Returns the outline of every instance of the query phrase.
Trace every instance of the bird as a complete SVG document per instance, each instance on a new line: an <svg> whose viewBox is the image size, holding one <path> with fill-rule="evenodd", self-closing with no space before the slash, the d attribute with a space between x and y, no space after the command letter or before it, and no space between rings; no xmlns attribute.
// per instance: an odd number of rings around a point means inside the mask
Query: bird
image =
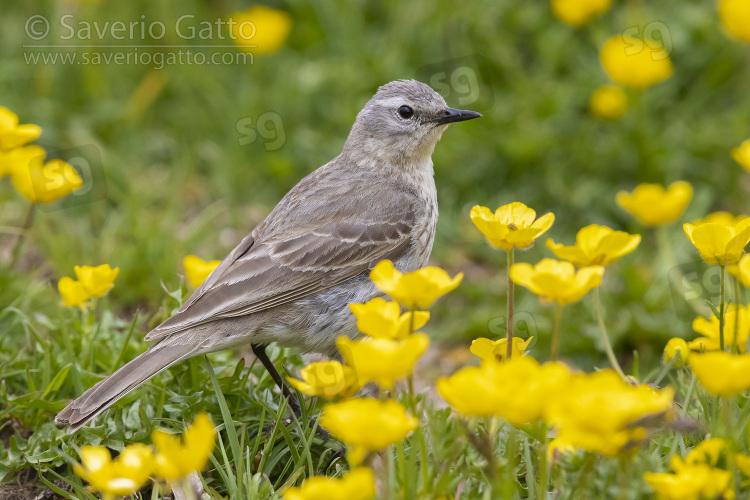
<svg viewBox="0 0 750 500"><path fill-rule="evenodd" d="M347 305L382 296L369 279L369 272L380 260L389 259L400 272L412 272L426 265L434 242L438 211L432 154L447 125L483 116L477 112L451 108L433 88L416 80L397 80L381 86L358 114L340 154L302 179L252 231L237 245L175 314L149 332L144 340L155 341L147 350L68 404L54 419L73 433L131 391L169 367L191 357L250 344L254 353L271 375L299 418L299 404L278 373L264 350L270 344L336 357L335 340L342 335L357 336L356 322Z"/></svg>

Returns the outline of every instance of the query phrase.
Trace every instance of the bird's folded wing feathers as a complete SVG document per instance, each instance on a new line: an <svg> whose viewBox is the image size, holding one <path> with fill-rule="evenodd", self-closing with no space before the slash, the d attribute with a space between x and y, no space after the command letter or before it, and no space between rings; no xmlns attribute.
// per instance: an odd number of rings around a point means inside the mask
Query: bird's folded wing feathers
<svg viewBox="0 0 750 500"><path fill-rule="evenodd" d="M288 231L288 239L277 231L273 236L264 238L253 233L242 241L209 277L178 312L147 335L145 340L156 340L210 321L246 315L298 300L335 285L366 271L383 258L394 259L407 248L416 215L414 198L407 193L396 197L392 191L389 196L393 202L385 215L381 209L375 218L372 211L351 212L351 217L333 222L329 218ZM335 207L326 207L335 213Z"/></svg>

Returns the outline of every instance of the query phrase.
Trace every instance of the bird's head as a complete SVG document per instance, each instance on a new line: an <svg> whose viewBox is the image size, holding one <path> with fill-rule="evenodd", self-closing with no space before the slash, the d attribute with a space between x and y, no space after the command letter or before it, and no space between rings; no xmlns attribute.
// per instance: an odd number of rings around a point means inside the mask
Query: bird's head
<svg viewBox="0 0 750 500"><path fill-rule="evenodd" d="M414 80L392 81L380 87L377 92L358 115L344 149L350 153L357 151L375 158L400 163L421 162L429 159L437 143L448 124L480 117L479 113L448 107L444 99L428 85Z"/></svg>

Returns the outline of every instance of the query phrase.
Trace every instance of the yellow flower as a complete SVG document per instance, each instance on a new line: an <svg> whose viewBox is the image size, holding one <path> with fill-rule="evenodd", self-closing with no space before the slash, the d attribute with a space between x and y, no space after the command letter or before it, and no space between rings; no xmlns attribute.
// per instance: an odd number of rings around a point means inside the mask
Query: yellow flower
<svg viewBox="0 0 750 500"><path fill-rule="evenodd" d="M687 223L683 225L686 235L698 250L701 257L707 264L716 264L720 265L737 264L744 253L744 248L750 240L750 218L746 218L735 224L728 225L710 222L697 225Z"/></svg>
<svg viewBox="0 0 750 500"><path fill-rule="evenodd" d="M340 478L334 478L322 476L316 476L306 479L301 487L293 487L285 490L282 495L283 500L369 500L376 495L375 480L372 471L365 467L357 467L349 471Z"/></svg>
<svg viewBox="0 0 750 500"><path fill-rule="evenodd" d="M436 386L438 393L450 406L463 415L480 417L493 416L502 417L515 426L533 422L541 418L551 397L565 386L570 375L568 368L561 363L552 362L541 365L530 356L514 357L503 363L485 363L478 367L465 367L451 376L438 379Z"/></svg>
<svg viewBox="0 0 750 500"><path fill-rule="evenodd" d="M651 41L647 43L642 39L621 35L616 35L608 40L600 51L600 61L605 71L613 81L623 86L636 89L642 89L661 82L670 77L673 72L673 66L666 52L661 48L655 46L655 42Z"/></svg>
<svg viewBox="0 0 750 500"><path fill-rule="evenodd" d="M79 281L85 288L89 295L99 297L106 295L113 286L113 283L119 273L119 268L112 269L109 264L105 264L94 267L90 266L74 266L74 271Z"/></svg>
<svg viewBox="0 0 750 500"><path fill-rule="evenodd" d="M736 37L746 42L750 42L750 4L745 0L720 0L718 6L719 16L722 23L729 32Z"/></svg>
<svg viewBox="0 0 750 500"><path fill-rule="evenodd" d="M302 380L286 377L290 384L301 392L310 396L322 396L328 399L339 397L348 397L356 393L360 387L356 374L352 368L343 365L337 361L324 361L309 363L300 373Z"/></svg>
<svg viewBox="0 0 750 500"><path fill-rule="evenodd" d="M576 244L572 246L566 246L555 243L551 238L546 241L547 246L558 258L569 261L581 268L600 265L605 266L615 262L624 255L633 251L639 244L641 239L640 235L631 235L625 232L613 230L605 226L589 225L578 231L576 238Z"/></svg>
<svg viewBox="0 0 750 500"><path fill-rule="evenodd" d="M110 498L114 496L124 496L132 494L145 484L153 470L154 460L152 449L148 446L141 444L133 444L125 447L116 459L112 460L109 452L105 447L84 445L80 450L81 463L74 466L75 473L88 482L92 488L104 494L104 498Z"/></svg>
<svg viewBox="0 0 750 500"><path fill-rule="evenodd" d="M15 164L9 167L13 183L17 191L33 203L39 202L48 203L63 197L82 187L83 181L77 171L69 164L62 160L57 159L44 163L44 150L34 146L23 148L24 151L12 160Z"/></svg>
<svg viewBox="0 0 750 500"><path fill-rule="evenodd" d="M627 96L623 89L618 86L609 85L600 87L593 92L590 98L589 107L591 115L597 119L607 121L613 121L618 120L623 116L627 109L628 101Z"/></svg>
<svg viewBox="0 0 750 500"><path fill-rule="evenodd" d="M58 283L58 289L65 305L69 307L80 306L86 302L91 296L83 283L76 281L69 277L62 277Z"/></svg>
<svg viewBox="0 0 750 500"><path fill-rule="evenodd" d="M671 418L671 414L674 392L671 387L658 391L644 385L634 386L625 382L614 370L603 370L590 374L573 375L567 383L564 390L558 391L547 406L544 420L558 429L558 438L577 448L598 452L607 456L613 456L636 445L647 438L645 423Z"/></svg>
<svg viewBox="0 0 750 500"><path fill-rule="evenodd" d="M16 148L6 151L0 150L0 178L7 175L11 175L17 170L27 168L33 158L38 157L42 162L47 154L44 149L35 145L30 145Z"/></svg>
<svg viewBox="0 0 750 500"><path fill-rule="evenodd" d="M453 279L443 270L436 267L425 267L413 272L403 274L395 268L390 260L382 260L371 271L370 278L379 290L387 294L406 308L426 308L431 306L434 301L456 288L460 283L463 277L463 273L458 273Z"/></svg>
<svg viewBox="0 0 750 500"><path fill-rule="evenodd" d="M423 332L409 336L404 341L396 341L384 338L364 338L353 342L348 336L342 336L337 339L336 344L346 364L354 370L361 386L370 382L374 382L384 389L392 388L396 380L407 377L412 373L414 366L419 358L426 350L429 345L429 338Z"/></svg>
<svg viewBox="0 0 750 500"><path fill-rule="evenodd" d="M228 21L231 31L231 37L240 49L251 53L264 54L275 52L283 46L290 33L292 25L292 18L287 12L270 8L265 6L257 5L246 11L232 14Z"/></svg>
<svg viewBox="0 0 750 500"><path fill-rule="evenodd" d="M708 392L714 395L727 397L736 395L750 388L750 354L735 355L722 351L713 351L699 354L694 353L689 356L689 365L698 380Z"/></svg>
<svg viewBox="0 0 750 500"><path fill-rule="evenodd" d="M705 217L691 222L691 224L695 226L707 223L713 223L730 226L735 226L740 222L748 217L748 215L741 214L736 216L729 212L723 211L719 211L711 213Z"/></svg>
<svg viewBox="0 0 750 500"><path fill-rule="evenodd" d="M675 337L669 340L664 349L664 363L668 362L677 356L673 365L676 367L681 367L686 365L690 349L687 343L684 339Z"/></svg>
<svg viewBox="0 0 750 500"><path fill-rule="evenodd" d="M198 288L219 265L221 260L205 261L194 255L188 255L183 260L183 264L188 281L193 287Z"/></svg>
<svg viewBox="0 0 750 500"><path fill-rule="evenodd" d="M632 192L621 191L616 194L616 203L637 218L641 224L648 226L657 226L673 222L680 217L691 200L693 193L692 185L684 181L675 181L666 190L662 185L642 183L637 186Z"/></svg>
<svg viewBox="0 0 750 500"><path fill-rule="evenodd" d="M370 398L360 398L327 405L323 408L323 413L319 420L320 426L324 428L332 435L347 445L350 453L349 459L353 466L359 464L369 451L380 451L386 449L389 445L399 443L409 435L418 425L418 420L407 413L406 409L399 403L393 400L381 401Z"/></svg>
<svg viewBox="0 0 750 500"><path fill-rule="evenodd" d="M741 143L741 145L737 148L732 149L731 153L734 160L747 170L750 171L750 138Z"/></svg>
<svg viewBox="0 0 750 500"><path fill-rule="evenodd" d="M735 454L735 462L739 470L746 476L750 476L750 456L743 454Z"/></svg>
<svg viewBox="0 0 750 500"><path fill-rule="evenodd" d="M479 338L472 341L470 352L480 358L484 362L488 362L503 361L507 354L507 338L503 338L495 341L485 338ZM533 337L531 337L525 341L518 337L513 337L513 357L520 356L524 354Z"/></svg>
<svg viewBox="0 0 750 500"><path fill-rule="evenodd" d="M735 330L737 334L736 344L740 352L746 352L746 345L750 332L750 308L733 304L729 304L726 308L724 318L725 324L724 329L725 345L730 347L735 344ZM695 318L692 325L694 330L703 336L690 342L688 345L693 351L717 351L720 347L720 336L719 319L712 315L709 319L699 316Z"/></svg>
<svg viewBox="0 0 750 500"><path fill-rule="evenodd" d="M737 279L740 283L746 287L750 288L750 255L744 255L737 264L732 264L727 267L727 271Z"/></svg>
<svg viewBox="0 0 750 500"><path fill-rule="evenodd" d="M36 139L40 136L42 131L40 127L36 125L30 124L19 125L18 116L7 108L0 106L0 151L7 151L21 146Z"/></svg>
<svg viewBox="0 0 750 500"><path fill-rule="evenodd" d="M357 327L360 332L375 338L385 338L393 340L403 340L409 335L411 326L415 332L423 327L430 317L429 312L415 311L413 323L411 311L401 315L401 308L397 302L388 302L382 298L376 297L364 304L354 303L348 306L357 319Z"/></svg>
<svg viewBox="0 0 750 500"><path fill-rule="evenodd" d="M710 438L703 441L694 447L686 457L684 462L676 455L672 457L672 468L676 470L680 468L684 465L689 465L706 464L712 466L717 466L722 454L727 448L727 443L724 439L718 438Z"/></svg>
<svg viewBox="0 0 750 500"><path fill-rule="evenodd" d="M611 5L611 0L551 0L552 13L560 20L569 25L575 27L583 26L608 10Z"/></svg>
<svg viewBox="0 0 750 500"><path fill-rule="evenodd" d="M154 430L151 435L153 443L157 451L155 462L155 474L163 479L174 480L203 469L208 461L214 449L216 433L214 426L209 416L205 413L199 413L192 424L184 431L181 439L169 433L159 430Z"/></svg>
<svg viewBox="0 0 750 500"><path fill-rule="evenodd" d="M561 305L572 303L581 299L587 292L601 284L605 268L601 266L593 266L584 268L576 272L572 263L546 258L534 266L527 263L517 263L510 267L510 276L513 282L528 289L540 297L543 302L556 302Z"/></svg>
<svg viewBox="0 0 750 500"><path fill-rule="evenodd" d="M470 215L472 221L494 247L509 250L516 248L524 249L530 247L536 239L548 230L554 222L554 214L548 213L536 219L536 212L521 202L514 202L500 207L493 213L486 207L476 205L472 209Z"/></svg>
<svg viewBox="0 0 750 500"><path fill-rule="evenodd" d="M673 474L648 472L644 473L643 478L655 492L657 500L680 500L717 499L730 500L735 497L731 482L732 477L730 472L703 464L697 465L686 465L677 470Z"/></svg>

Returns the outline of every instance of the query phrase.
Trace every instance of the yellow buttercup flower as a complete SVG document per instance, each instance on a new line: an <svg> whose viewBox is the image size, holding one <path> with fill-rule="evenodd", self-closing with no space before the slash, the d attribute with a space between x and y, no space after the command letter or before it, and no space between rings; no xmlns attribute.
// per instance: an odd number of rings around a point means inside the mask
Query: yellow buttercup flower
<svg viewBox="0 0 750 500"><path fill-rule="evenodd" d="M169 480L175 480L194 472L202 470L205 466L214 450L216 433L215 427L207 413L199 413L192 424L184 431L181 439L169 433L159 430L154 430L151 435L152 441L157 451L155 461L155 474L159 477Z"/></svg>
<svg viewBox="0 0 750 500"><path fill-rule="evenodd" d="M515 426L533 422L541 418L551 397L560 391L566 384L570 375L569 369L561 363L552 362L541 365L531 357L520 356L503 363L485 363L478 367L465 367L451 376L438 379L436 386L438 393L450 406L463 415L480 417L495 416L503 418Z"/></svg>
<svg viewBox="0 0 750 500"><path fill-rule="evenodd" d="M322 476L316 476L306 479L301 487L294 487L284 490L282 494L283 500L371 500L376 494L375 480L371 469L364 467L357 467L349 471L340 478L334 478Z"/></svg>
<svg viewBox="0 0 750 500"><path fill-rule="evenodd" d="M124 496L133 494L148 481L154 467L154 457L151 447L141 444L133 444L125 447L116 459L112 460L108 449L100 446L84 446L80 448L81 464L74 465L74 472L89 483L93 489L103 493L105 500L117 496Z"/></svg>
<svg viewBox="0 0 750 500"><path fill-rule="evenodd" d="M576 271L572 263L546 258L533 266L527 263L514 264L510 269L510 276L513 282L528 289L540 297L543 302L554 302L563 305L578 301L590 290L600 285L604 272L604 267L600 266L587 267Z"/></svg>
<svg viewBox="0 0 750 500"><path fill-rule="evenodd" d="M548 230L554 222L554 214L548 213L536 219L536 211L519 202L514 202L500 207L493 213L486 207L475 205L470 212L471 220L493 246L507 250L515 248L525 249L530 247L536 239Z"/></svg>
<svg viewBox="0 0 750 500"><path fill-rule="evenodd" d="M732 264L727 267L727 271L733 276L740 281L740 283L746 287L750 288L750 255L744 255L737 264Z"/></svg>
<svg viewBox="0 0 750 500"><path fill-rule="evenodd" d="M677 356L673 364L674 367L681 367L686 365L690 351L687 342L683 339L675 337L669 340L664 349L664 363L668 362Z"/></svg>
<svg viewBox="0 0 750 500"><path fill-rule="evenodd" d="M30 201L34 203L40 202L49 203L65 196L75 191L83 186L83 181L77 171L65 161L57 159L44 163L44 156L42 148L32 147L24 148L24 153L18 156L16 164L10 167L10 171L13 183L17 191Z"/></svg>
<svg viewBox="0 0 750 500"><path fill-rule="evenodd" d="M421 308L428 308L439 298L456 288L460 283L463 277L463 273L458 273L453 279L442 269L435 267L425 267L413 272L403 274L395 268L390 260L382 260L371 270L370 279L381 292L385 293L405 307L410 308L416 307Z"/></svg>
<svg viewBox="0 0 750 500"><path fill-rule="evenodd" d="M357 319L357 327L360 332L374 338L385 338L393 340L403 340L409 335L411 327L415 331L423 327L431 316L427 311L415 311L413 322L411 311L401 315L401 308L397 302L389 302L382 298L376 297L364 304L356 303L349 304L349 308Z"/></svg>
<svg viewBox="0 0 750 500"><path fill-rule="evenodd" d="M39 157L39 160L43 162L46 155L45 149L35 145L30 145L12 149L6 151L0 150L0 178L8 175L12 175L16 170L26 169L35 157Z"/></svg>
<svg viewBox="0 0 750 500"><path fill-rule="evenodd" d="M286 11L276 10L265 6L257 5L246 11L232 14L228 21L231 31L231 35L234 42L242 50L256 54L266 54L275 52L283 46L288 37L292 27L292 18Z"/></svg>
<svg viewBox="0 0 750 500"><path fill-rule="evenodd" d="M119 273L119 268L112 269L108 263L94 267L85 265L83 266L74 266L74 271L79 282L83 285L90 296L100 297L106 295L113 286L114 281Z"/></svg>
<svg viewBox="0 0 750 500"><path fill-rule="evenodd" d="M745 0L720 0L718 6L719 16L722 23L729 33L743 41L750 42L750 4Z"/></svg>
<svg viewBox="0 0 750 500"><path fill-rule="evenodd" d="M58 289L63 299L64 304L69 307L82 305L92 297L100 297L106 295L113 286L113 283L119 272L119 268L112 269L107 263L96 267L88 266L74 266L74 271L78 280L76 281L69 277L64 277L59 280L58 285Z"/></svg>
<svg viewBox="0 0 750 500"><path fill-rule="evenodd" d="M369 382L374 382L384 389L392 388L396 380L408 377L412 372L418 359L426 350L429 345L429 338L424 333L418 333L408 337L402 341L397 341L384 338L365 338L354 341L346 336L342 336L337 339L336 344L346 364L354 370L359 383L363 385Z"/></svg>
<svg viewBox="0 0 750 500"><path fill-rule="evenodd" d="M673 468L677 469L684 465L706 464L712 466L717 466L722 454L726 452L728 448L728 444L724 439L718 438L709 438L701 442L690 451L683 462L677 455L673 456L672 461ZM679 466L674 467L675 463Z"/></svg>
<svg viewBox="0 0 750 500"><path fill-rule="evenodd" d="M578 231L576 238L576 244L572 246L566 246L555 243L552 239L548 239L546 243L548 248L560 259L569 261L579 267L604 266L614 263L621 257L633 251L639 244L641 240L640 235L631 235L625 232L613 230L605 226L589 225Z"/></svg>
<svg viewBox="0 0 750 500"><path fill-rule="evenodd" d="M183 260L183 264L188 281L193 287L198 288L219 265L222 262L219 260L205 261L194 255L188 255Z"/></svg>
<svg viewBox="0 0 750 500"><path fill-rule="evenodd" d="M730 472L703 464L696 465L683 465L673 473L656 473L648 472L644 473L643 478L655 492L657 500L711 499L720 499L730 500L735 497L732 487L732 476Z"/></svg>
<svg viewBox="0 0 750 500"><path fill-rule="evenodd" d="M621 191L616 194L616 203L637 218L641 224L648 226L658 226L673 222L681 216L692 198L693 192L692 186L684 181L675 181L666 190L662 185L642 183L637 186L632 192Z"/></svg>
<svg viewBox="0 0 750 500"><path fill-rule="evenodd" d="M611 0L551 0L552 13L560 20L569 25L575 27L583 26L608 10L611 6Z"/></svg>
<svg viewBox="0 0 750 500"><path fill-rule="evenodd" d="M76 281L69 277L62 277L58 283L58 289L65 305L69 307L80 306L82 305L91 298L91 296L83 283Z"/></svg>
<svg viewBox="0 0 750 500"><path fill-rule="evenodd" d="M565 389L556 393L547 406L545 416L547 423L557 428L559 438L573 447L600 453L606 456L613 456L645 440L648 435L643 423L671 418L674 390L670 387L657 391L646 385L634 386L626 382L614 370L603 370L590 374L573 375L566 384Z"/></svg>
<svg viewBox="0 0 750 500"><path fill-rule="evenodd" d="M704 353L692 353L689 358L689 365L698 380L708 392L714 395L727 397L736 395L750 388L750 355L746 354L734 355L721 350Z"/></svg>
<svg viewBox="0 0 750 500"><path fill-rule="evenodd" d="M41 134L42 130L38 125L28 124L19 125L19 120L17 115L5 107L0 106L0 151L7 151L24 145L38 138Z"/></svg>
<svg viewBox="0 0 750 500"><path fill-rule="evenodd" d="M691 222L691 224L695 226L707 223L713 223L730 226L735 226L740 222L748 217L748 215L740 214L742 215L733 215L732 213L724 211L717 211L709 214L705 217Z"/></svg>
<svg viewBox="0 0 750 500"><path fill-rule="evenodd" d="M735 462L739 470L746 476L750 476L750 456L743 454L735 454Z"/></svg>
<svg viewBox="0 0 750 500"><path fill-rule="evenodd" d="M504 361L507 354L507 339L503 338L495 341L485 338L479 338L472 341L470 352L481 359L484 362ZM513 337L513 357L520 356L524 354L533 337L531 337L525 341L518 337Z"/></svg>
<svg viewBox="0 0 750 500"><path fill-rule="evenodd" d="M666 52L654 42L622 35L616 35L608 40L600 50L600 61L605 71L613 81L623 86L636 89L642 89L664 81L673 74L673 66Z"/></svg>
<svg viewBox="0 0 750 500"><path fill-rule="evenodd" d="M418 425L418 419L408 414L403 405L393 400L381 401L370 398L359 398L326 405L323 409L323 413L319 420L320 426L324 428L332 435L347 445L349 452L349 460L352 465L360 464L369 451L380 451L405 439Z"/></svg>
<svg viewBox="0 0 750 500"><path fill-rule="evenodd" d="M737 148L732 149L731 153L734 160L747 170L750 171L750 138L741 143L741 145Z"/></svg>
<svg viewBox="0 0 750 500"><path fill-rule="evenodd" d="M750 308L730 303L726 308L724 316L724 339L725 345L730 347L736 344L740 352L746 352L746 346L750 331ZM708 319L698 315L693 322L693 330L703 336L689 342L688 346L694 351L716 351L720 349L720 336L719 319L713 315ZM735 332L737 332L737 338L735 341Z"/></svg>
<svg viewBox="0 0 750 500"><path fill-rule="evenodd" d="M351 367L343 365L337 361L324 361L309 363L300 373L302 380L286 377L290 384L301 392L310 396L322 396L329 400L337 397L348 397L356 393L360 386L357 379L357 375Z"/></svg>
<svg viewBox="0 0 750 500"><path fill-rule="evenodd" d="M627 96L623 89L618 86L609 85L600 87L593 92L590 98L589 105L589 109L592 116L597 119L607 121L612 121L619 120L623 116L627 109L628 101Z"/></svg>
<svg viewBox="0 0 750 500"><path fill-rule="evenodd" d="M744 248L750 240L750 218L746 218L735 224L728 225L709 222L697 225L687 223L683 225L684 230L693 245L697 248L702 259L708 264L716 264L720 265L737 264L744 253Z"/></svg>

